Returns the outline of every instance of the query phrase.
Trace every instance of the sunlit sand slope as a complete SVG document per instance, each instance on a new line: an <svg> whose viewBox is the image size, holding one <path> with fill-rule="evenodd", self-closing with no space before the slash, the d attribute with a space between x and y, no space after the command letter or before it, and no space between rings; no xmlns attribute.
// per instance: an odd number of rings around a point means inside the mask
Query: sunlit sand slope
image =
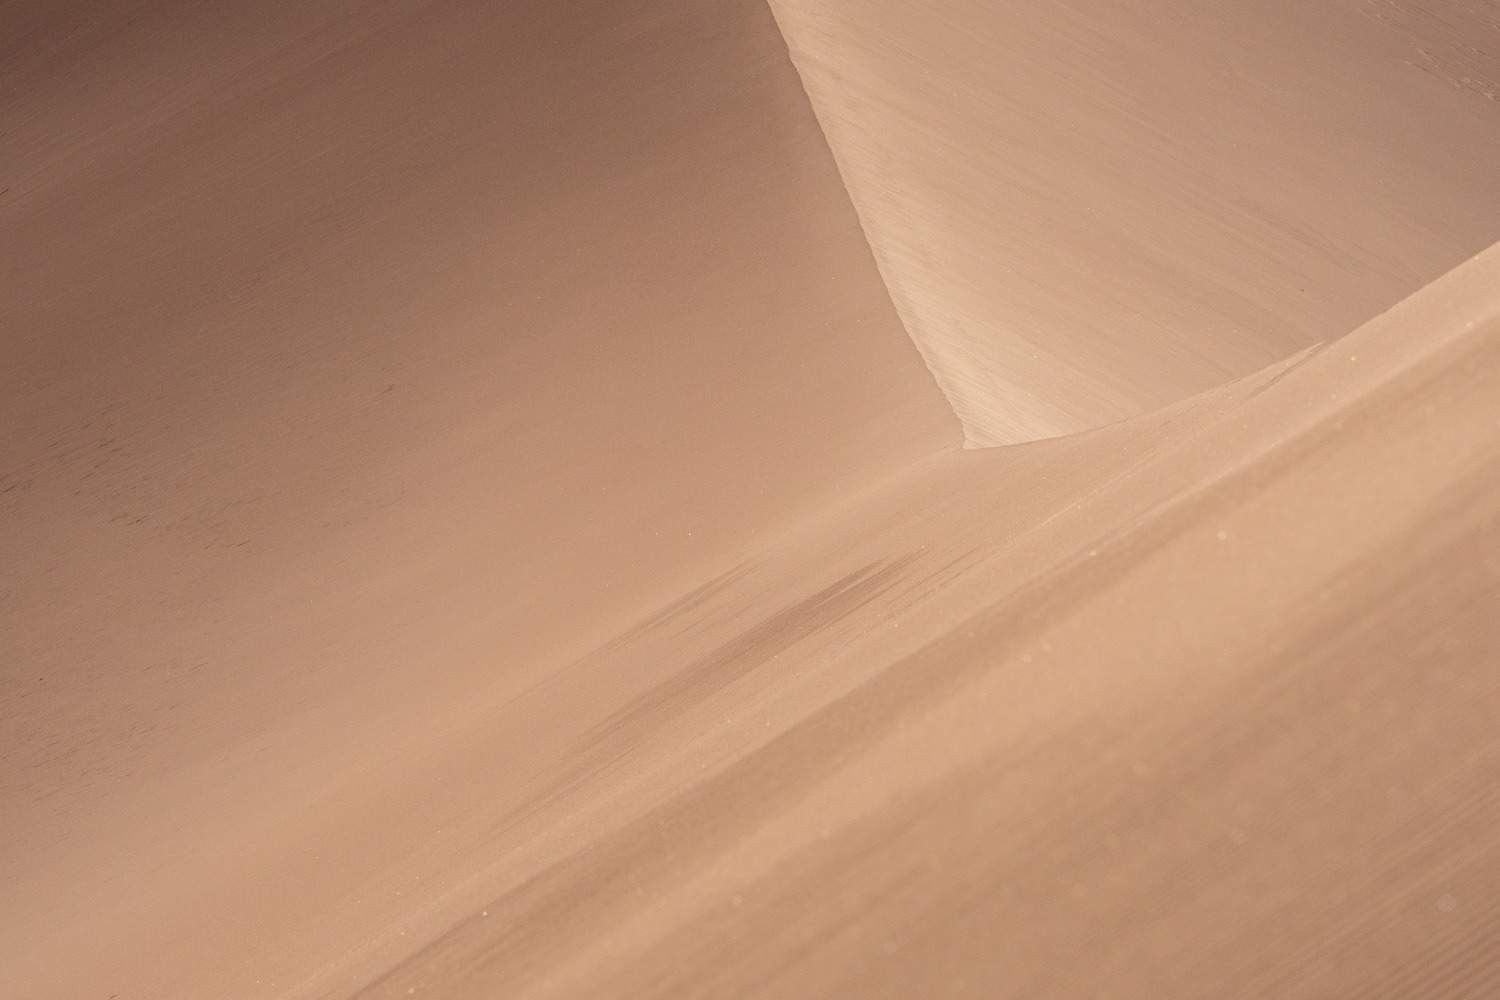
<svg viewBox="0 0 1500 1000"><path fill-rule="evenodd" d="M1136 415L1261 367L1338 331L1347 331L1500 238L1500 5L1490 2L1376 0L1075 3L1068 0L771 0L901 316L964 424L970 445L1012 443L1072 432Z"/></svg>
<svg viewBox="0 0 1500 1000"><path fill-rule="evenodd" d="M467 883L433 940L358 994L364 997L574 996L1487 997L1500 987L1500 800L1497 795L1500 629L1500 247L1347 338L1164 414L1080 437L995 452L951 454L833 509L578 665L547 697L621 677L531 803L483 845L487 877Z"/></svg>

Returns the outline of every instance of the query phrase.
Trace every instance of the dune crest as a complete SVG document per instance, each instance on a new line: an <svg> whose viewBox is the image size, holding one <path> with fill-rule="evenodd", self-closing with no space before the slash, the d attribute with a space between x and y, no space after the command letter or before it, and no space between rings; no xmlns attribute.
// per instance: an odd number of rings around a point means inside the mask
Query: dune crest
<svg viewBox="0 0 1500 1000"><path fill-rule="evenodd" d="M957 0L770 0L902 320L963 424L969 446L1006 444L1061 435L1137 415L1246 373L1363 321L1488 245L1500 225L1500 191L1489 166L1500 161L1500 116L1488 91L1500 70L1496 28L1477 6L1341 2L1075 4L1057 0L1015 5Z"/></svg>

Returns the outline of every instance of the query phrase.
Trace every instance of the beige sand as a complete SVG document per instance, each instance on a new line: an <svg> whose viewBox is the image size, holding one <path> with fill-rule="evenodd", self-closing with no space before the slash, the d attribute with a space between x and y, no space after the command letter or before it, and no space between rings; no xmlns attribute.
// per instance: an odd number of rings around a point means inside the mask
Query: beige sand
<svg viewBox="0 0 1500 1000"><path fill-rule="evenodd" d="M1499 234L1488 164L1497 122L1485 48L1443 49L1455 12L1493 31L1492 4L1380 9L1432 57L1367 61L1389 119L1432 130L1393 161L1354 142L1349 168L1412 185L1351 209L1310 271L1302 236L1278 242L1229 214L1212 224L1254 247L1235 288L1197 287L1205 367L1172 368L1173 324L1138 324L1126 344L1173 404L1085 434L976 453L909 337L879 227L811 78L812 102L762 1L491 4L433 0L287 5L11 1L0 22L0 997L707 996L1491 996L1500 986L1500 623L1500 248L1417 290ZM1066 410L1073 378L1061 363L1019 388ZM1330 227L1327 190L1309 181L1282 208ZM1126 281L1157 305L1188 296L1174 274ZM1354 10L1342 73L1381 24ZM1239 343L1221 326L1243 306L1268 322ZM1294 307L1277 290L1302 272L1320 282ZM1247 376L1196 394L1217 367ZM1079 93L1061 90L1056 115L1078 114Z"/></svg>
<svg viewBox="0 0 1500 1000"><path fill-rule="evenodd" d="M1349 330L1489 245L1500 233L1500 8L1493 3L1392 0L1134 0L1097 4L1064 0L771 0L903 319L975 445L1014 443L1083 430L1150 411Z"/></svg>

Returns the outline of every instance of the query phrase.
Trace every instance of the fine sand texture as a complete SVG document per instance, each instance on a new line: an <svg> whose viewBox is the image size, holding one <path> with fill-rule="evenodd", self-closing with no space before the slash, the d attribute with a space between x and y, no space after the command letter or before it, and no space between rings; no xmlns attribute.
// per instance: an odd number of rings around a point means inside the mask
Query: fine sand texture
<svg viewBox="0 0 1500 1000"><path fill-rule="evenodd" d="M1495 3L1167 4L912 4L883 0L362 0L265 5L219 0L0 0L0 998L128 1000L579 997L1488 998L1500 995L1500 251Z"/></svg>
<svg viewBox="0 0 1500 1000"><path fill-rule="evenodd" d="M1014 443L1079 431L1150 411L1351 329L1482 249L1500 234L1500 7L1493 3L1396 0L1126 0L1102 4L1057 0L771 0L903 321L960 417L970 446Z"/></svg>
<svg viewBox="0 0 1500 1000"><path fill-rule="evenodd" d="M668 607L575 671L612 671L640 656L657 666L628 698L605 708L537 802L560 817L544 837L501 838L488 894L476 883L464 914L356 996L1089 997L1493 997L1500 989L1500 623L1500 245L1351 336L1144 422L1018 449L946 454L817 519L683 605Z"/></svg>
<svg viewBox="0 0 1500 1000"><path fill-rule="evenodd" d="M399 795L385 812L360 812L376 791L427 794L398 771L447 738L461 708L502 703L766 534L800 509L945 446L959 431L893 312L783 42L764 3L535 3L151 4L6 5L0 188L4 291L0 299L0 670L0 998L272 996L403 917L417 884L397 871L418 853L441 854L433 811ZM514 760L502 770L522 782L544 765Z"/></svg>

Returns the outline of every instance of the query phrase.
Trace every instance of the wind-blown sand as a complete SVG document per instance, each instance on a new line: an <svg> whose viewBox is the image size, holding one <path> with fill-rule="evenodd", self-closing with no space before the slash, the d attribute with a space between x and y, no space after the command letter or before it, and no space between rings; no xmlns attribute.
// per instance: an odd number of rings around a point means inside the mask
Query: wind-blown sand
<svg viewBox="0 0 1500 1000"><path fill-rule="evenodd" d="M1500 989L1500 623L1500 247L1438 276L1500 234L1487 162L1498 128L1485 48L1442 48L1452 10L1493 31L1487 4L1370 8L1329 62L1375 87L1384 120L1430 131L1393 160L1319 120L1296 150L1317 161L1336 132L1359 183L1330 195L1319 173L1293 192L1328 256L1208 210L1194 222L1257 249L1240 260L1246 313L1211 303L1192 337L1211 365L1172 368L1169 344L1192 324L1133 325L1132 419L1059 439L973 452L976 437L904 303L872 206L805 61L811 104L770 10L759 1L487 4L426 0L290 5L80 2L0 5L0 768L0 997L709 996L1488 996ZM1177 271L1115 275L1148 306L1196 297ZM1073 378L1065 364L1027 374L1024 392L1070 413ZM1071 282L1061 235L1026 260L1058 295ZM1430 59L1359 57L1374 31L1405 31ZM1079 117L1083 86L1057 94L1056 118ZM1225 48L1268 44L1226 21ZM1294 274L1316 279L1304 300L1282 295Z"/></svg>
<svg viewBox="0 0 1500 1000"><path fill-rule="evenodd" d="M628 642L675 653L673 665L591 728L549 795L558 816L540 860L495 870L492 895L360 996L444 995L1111 996L1490 996L1500 985L1495 717L1500 710L1500 628L1493 620L1500 561L1500 247L1332 347L1149 422L1011 452L947 455L820 519L694 605L652 619ZM626 645L573 668L587 674L632 660Z"/></svg>

